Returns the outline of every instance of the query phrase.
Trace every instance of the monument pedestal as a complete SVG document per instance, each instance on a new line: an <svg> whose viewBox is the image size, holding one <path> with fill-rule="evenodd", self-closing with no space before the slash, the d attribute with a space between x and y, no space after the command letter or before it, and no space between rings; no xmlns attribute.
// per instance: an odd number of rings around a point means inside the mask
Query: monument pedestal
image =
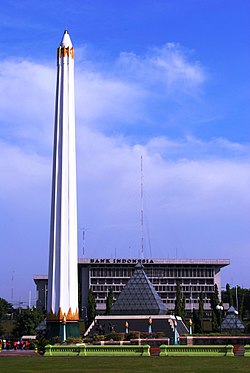
<svg viewBox="0 0 250 373"><path fill-rule="evenodd" d="M47 321L46 324L46 336L48 339L52 339L52 338L57 336L61 338L63 342L65 340L63 339L72 338L78 338L80 337L79 328L79 322L77 321L72 321L64 323L65 322L59 321Z"/></svg>

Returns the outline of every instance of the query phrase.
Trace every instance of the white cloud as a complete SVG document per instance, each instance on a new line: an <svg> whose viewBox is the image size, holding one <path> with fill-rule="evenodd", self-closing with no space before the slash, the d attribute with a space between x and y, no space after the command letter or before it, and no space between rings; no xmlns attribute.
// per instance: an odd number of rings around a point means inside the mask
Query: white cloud
<svg viewBox="0 0 250 373"><path fill-rule="evenodd" d="M49 160L33 152L27 152L18 146L0 141L0 150L1 154L0 161L0 173L3 177L0 186L0 191L1 199L5 200L10 195L9 202L10 202L14 195L19 195L28 194L35 189L42 189L48 181L49 177L48 173L50 169Z"/></svg>
<svg viewBox="0 0 250 373"><path fill-rule="evenodd" d="M117 256L138 255L140 243L140 156L144 157L145 214L151 234L152 256L174 256L177 246L181 257L234 257L238 254L235 249L240 247L242 255L249 256L247 249L249 238L247 228L250 203L248 190L249 180L248 162L250 145L237 143L222 138L206 140L191 135L178 139L163 135L154 136L158 108L167 111L166 102L172 94L193 92L200 88L206 78L204 71L197 62L192 63L185 54L175 46L166 46L161 50L154 49L146 56L122 55L113 72L80 69L76 69L78 200L79 229L86 227L86 255L91 256L110 256L117 249ZM47 265L52 143L54 114L55 68L48 65L36 64L30 61L5 61L0 68L0 137L1 207L4 217L4 228L1 234L1 246L12 250L12 257L18 258L25 252L25 258L34 258L33 266L28 261L22 260L22 269L31 279L34 272L47 272ZM2 278L9 277L14 265L20 266L19 260L14 259L12 266L3 264ZM155 108L157 96L163 87L167 89L167 94L163 93L164 100ZM151 134L142 140L146 126L151 127ZM172 111L172 129L179 125ZM17 245L13 227L19 233ZM83 244L79 237L79 248Z"/></svg>
<svg viewBox="0 0 250 373"><path fill-rule="evenodd" d="M143 88L130 82L129 83L112 77L108 78L98 72L78 71L76 77L76 106L78 118L92 125L92 127L98 127L103 130L108 128L106 126L113 127L115 122L123 122L124 124L133 123L143 116L142 108L144 99L147 95Z"/></svg>
<svg viewBox="0 0 250 373"><path fill-rule="evenodd" d="M114 255L121 256L137 256L140 249L140 158L142 153L144 166L145 216L145 245L146 255L174 257L177 249L179 257L228 257L234 260L240 253L247 258L249 234L248 230L250 201L248 189L250 178L248 165L244 156L240 159L224 159L219 156L212 159L189 159L189 145L192 153L194 145L170 140L164 138L160 139L160 146L151 146L159 143L158 139L153 139L144 145L139 144L131 145L122 137L109 137L78 124L77 137L79 254L82 255L81 229L86 228L85 252L87 256L110 256ZM34 266L28 261L22 263L22 269L32 279L33 272L46 273L47 267L51 177L51 159L46 156L40 156L9 144L1 143L1 152L0 173L5 176L1 183L1 207L4 214L11 223L1 234L1 246L11 248L12 256L19 257L20 253L30 258L34 257ZM176 156L170 160L166 156L169 146ZM150 232L151 250L149 244L147 230ZM15 259L9 271L17 266ZM14 225L15 235L10 234ZM246 283L243 275L240 281ZM19 243L15 244L17 234ZM184 151L187 158L182 157Z"/></svg>
<svg viewBox="0 0 250 373"><path fill-rule="evenodd" d="M156 155L161 153L161 157L170 161L177 160L202 160L209 160L210 162L214 159L232 159L236 161L238 159L249 159L250 153L250 147L248 143L243 144L243 143L234 142L221 138L216 138L208 140L205 140L189 135L178 140L174 140L165 136L157 137L153 137L148 141L147 146L151 153Z"/></svg>
<svg viewBox="0 0 250 373"><path fill-rule="evenodd" d="M206 74L201 64L196 61L191 61L187 52L178 45L173 43L168 43L161 48L151 48L146 55L142 57L132 53L121 53L119 63L124 69L128 69L128 71L134 78L136 77L143 80L144 84L151 84L160 83L169 89L181 92L185 92L187 94L192 94L192 89L199 87L206 79Z"/></svg>
<svg viewBox="0 0 250 373"><path fill-rule="evenodd" d="M53 124L52 120L53 116L55 81L55 73L50 66L43 65L24 60L17 61L11 60L6 60L1 63L0 72L0 120L2 137L9 139L16 142L26 140L32 146L43 143L43 146L45 146Z"/></svg>
<svg viewBox="0 0 250 373"><path fill-rule="evenodd" d="M201 66L196 62L192 62L181 48L172 44L168 44L162 48L154 48L143 57L125 53L121 55L117 62L101 70L99 66L84 59L84 65L79 61L76 67L76 107L77 121L84 122L85 126L109 132L122 132L127 129L133 133L152 132L158 128L173 126L180 127L174 123L174 116L178 117L180 112L179 105L184 106L188 104L183 96L193 96L202 85L205 78L205 74ZM6 60L1 63L0 74L0 120L3 136L13 138L17 141L26 140L31 147L34 143L49 147L51 130L54 120L54 98L56 73L54 65L44 65L25 60ZM189 115L185 108L185 117Z"/></svg>
<svg viewBox="0 0 250 373"><path fill-rule="evenodd" d="M99 245L96 241L101 234L103 246L108 245L117 240L117 244L112 243L123 250L132 244L128 241L133 241L135 246L139 244L140 220L140 157L143 153L144 167L144 178L149 216L153 216L153 228L156 237L161 237L163 246L171 252L173 243L163 236L168 226L175 224L180 233L190 227L189 234L192 239L197 234L195 241L202 239L198 231L203 231L208 223L213 231L214 239L222 251L231 246L232 232L228 241L226 227L231 226L237 216L238 222L234 232L237 237L241 221L243 232L247 216L247 212L250 202L248 195L248 187L250 179L247 161L243 152L243 159L225 158L220 156L221 150L216 142L212 145L201 141L197 141L199 149L202 142L211 152L214 146L217 156L193 159L194 144L187 141L184 146L182 142L174 142L162 137L160 147L151 147L158 141L153 139L146 145L129 145L124 138L108 138L103 135L94 133L82 128L78 138L78 169L80 193L79 197L81 226L92 226L92 231L96 229L95 236L90 244L92 250L98 255ZM202 256L204 252L200 253L196 241L189 255ZM170 143L175 157L169 160L166 156ZM186 232L183 246L188 248L192 246ZM126 238L119 240L117 236L122 237L125 231L127 234ZM214 250L210 255L218 257L218 252ZM159 245L157 245L155 255L159 252ZM217 224L222 221L221 229ZM102 237L106 228L105 239ZM185 152L186 158L181 157ZM183 221L184 215L187 220ZM203 248L208 246L204 243Z"/></svg>

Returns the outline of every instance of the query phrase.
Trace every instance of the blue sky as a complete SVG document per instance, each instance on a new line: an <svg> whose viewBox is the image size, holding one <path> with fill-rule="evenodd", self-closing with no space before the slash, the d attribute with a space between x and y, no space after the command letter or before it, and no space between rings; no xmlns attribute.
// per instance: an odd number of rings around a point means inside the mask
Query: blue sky
<svg viewBox="0 0 250 373"><path fill-rule="evenodd" d="M2 176L0 186L0 204L1 208L0 241L2 256L0 298L27 303L30 289L34 301L35 291L32 279L33 274L47 274L50 207L51 165L56 67L56 49L60 42L64 29L68 29L75 48L75 74L77 153L79 255L89 257L135 257L139 255L141 230L140 223L140 159L143 155L144 171L145 255L154 257L205 258L230 258L232 264L222 271L222 282L250 287L249 268L250 255L249 212L250 202L249 191L249 92L250 80L249 65L250 5L247 0L231 0L97 1L7 1L3 0L1 10L0 117L0 171ZM81 239L85 229L85 242Z"/></svg>

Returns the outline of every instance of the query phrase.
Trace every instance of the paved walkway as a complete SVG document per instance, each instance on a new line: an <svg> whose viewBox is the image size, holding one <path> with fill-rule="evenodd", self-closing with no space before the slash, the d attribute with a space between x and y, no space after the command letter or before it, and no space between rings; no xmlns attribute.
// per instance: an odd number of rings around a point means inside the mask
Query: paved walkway
<svg viewBox="0 0 250 373"><path fill-rule="evenodd" d="M9 356L28 356L39 355L38 353L33 350L1 350L0 353L0 357Z"/></svg>

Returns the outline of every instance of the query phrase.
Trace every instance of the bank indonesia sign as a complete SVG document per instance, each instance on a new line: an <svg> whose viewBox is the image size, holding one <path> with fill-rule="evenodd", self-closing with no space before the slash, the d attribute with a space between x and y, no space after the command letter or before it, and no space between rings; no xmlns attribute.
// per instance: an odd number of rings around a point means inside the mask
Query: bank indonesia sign
<svg viewBox="0 0 250 373"><path fill-rule="evenodd" d="M146 264L154 264L154 261L151 259L106 259L108 258L102 259L97 258L95 259L90 259L90 263L93 264L139 264L137 263Z"/></svg>

